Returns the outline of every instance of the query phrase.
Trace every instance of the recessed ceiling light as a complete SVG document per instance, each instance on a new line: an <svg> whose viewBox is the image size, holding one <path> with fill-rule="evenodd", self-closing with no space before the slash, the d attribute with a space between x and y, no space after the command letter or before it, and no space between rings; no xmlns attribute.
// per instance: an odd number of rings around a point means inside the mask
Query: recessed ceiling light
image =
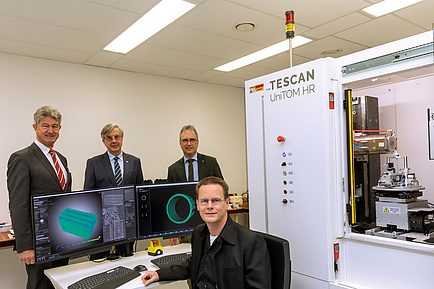
<svg viewBox="0 0 434 289"><path fill-rule="evenodd" d="M363 11L377 17L390 13L403 8L414 4L422 1L424 0L384 0L368 7L363 9Z"/></svg>
<svg viewBox="0 0 434 289"><path fill-rule="evenodd" d="M134 48L161 30L187 12L193 8L196 4L180 0L163 0L138 20L103 49L109 51L126 54Z"/></svg>
<svg viewBox="0 0 434 289"><path fill-rule="evenodd" d="M255 28L255 24L250 22L246 22L237 24L234 26L234 30L241 32L247 32L251 31Z"/></svg>
<svg viewBox="0 0 434 289"><path fill-rule="evenodd" d="M343 50L340 48L331 48L333 49L329 49L321 52L321 55L332 55L340 52Z"/></svg>
<svg viewBox="0 0 434 289"><path fill-rule="evenodd" d="M256 62L283 52L289 50L289 39L283 41L250 54L230 62L215 68L214 69L219 71L228 72L239 68ZM296 36L292 41L292 47L294 48L303 45L313 40L300 36Z"/></svg>

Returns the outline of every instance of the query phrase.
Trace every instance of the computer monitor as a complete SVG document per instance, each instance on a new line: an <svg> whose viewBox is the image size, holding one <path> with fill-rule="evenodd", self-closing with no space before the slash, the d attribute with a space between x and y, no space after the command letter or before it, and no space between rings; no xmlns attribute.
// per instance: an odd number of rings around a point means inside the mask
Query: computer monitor
<svg viewBox="0 0 434 289"><path fill-rule="evenodd" d="M35 259L36 263L42 263L66 257L79 257L104 251L108 249L113 245L124 243L136 239L137 235L136 215L134 186L120 187L79 191L71 192L32 196L32 207Z"/></svg>
<svg viewBox="0 0 434 289"><path fill-rule="evenodd" d="M166 238L180 236L186 236L191 234L195 227L203 222L196 207L196 198L195 187L198 182L189 182L187 183L180 183L136 186L138 239L158 237Z"/></svg>

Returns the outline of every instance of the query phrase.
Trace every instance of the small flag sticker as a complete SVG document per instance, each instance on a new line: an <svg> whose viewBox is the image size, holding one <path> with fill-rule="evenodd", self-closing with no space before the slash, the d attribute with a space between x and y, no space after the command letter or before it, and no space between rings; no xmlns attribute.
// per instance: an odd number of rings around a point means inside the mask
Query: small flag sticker
<svg viewBox="0 0 434 289"><path fill-rule="evenodd" d="M249 88L249 93L252 93L264 90L264 85L263 83L261 84L250 87Z"/></svg>

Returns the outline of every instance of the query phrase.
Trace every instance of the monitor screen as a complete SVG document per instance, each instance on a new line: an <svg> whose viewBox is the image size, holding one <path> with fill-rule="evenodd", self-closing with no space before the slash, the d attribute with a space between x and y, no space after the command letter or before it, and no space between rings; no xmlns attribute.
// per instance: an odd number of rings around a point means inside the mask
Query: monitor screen
<svg viewBox="0 0 434 289"><path fill-rule="evenodd" d="M33 227L35 250L35 262L40 263L66 257L78 257L96 253L106 250L113 245L136 239L136 215L134 186L87 190L82 191L32 196L33 222Z"/></svg>
<svg viewBox="0 0 434 289"><path fill-rule="evenodd" d="M157 237L165 237L186 236L191 234L195 227L203 222L196 207L196 200L195 187L198 182L190 182L186 183L182 183L136 186L138 239Z"/></svg>

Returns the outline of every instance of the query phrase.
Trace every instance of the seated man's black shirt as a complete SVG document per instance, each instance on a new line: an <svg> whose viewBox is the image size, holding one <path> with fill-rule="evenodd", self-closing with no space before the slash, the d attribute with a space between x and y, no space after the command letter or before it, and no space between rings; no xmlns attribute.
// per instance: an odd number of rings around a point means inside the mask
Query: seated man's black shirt
<svg viewBox="0 0 434 289"><path fill-rule="evenodd" d="M204 242L203 247L202 255L199 267L199 271L197 279L197 284L195 289L216 289L216 283L214 272L214 257L215 255L221 247L222 243L220 237L216 238L210 247L210 235L208 235Z"/></svg>

